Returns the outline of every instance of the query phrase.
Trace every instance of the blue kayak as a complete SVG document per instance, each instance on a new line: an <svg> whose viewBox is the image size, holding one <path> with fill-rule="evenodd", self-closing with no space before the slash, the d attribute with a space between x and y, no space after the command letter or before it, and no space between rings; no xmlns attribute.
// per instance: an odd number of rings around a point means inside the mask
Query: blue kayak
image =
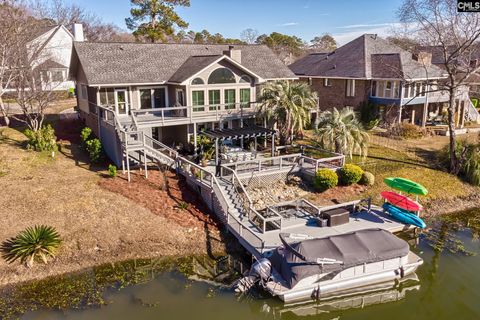
<svg viewBox="0 0 480 320"><path fill-rule="evenodd" d="M424 221L413 213L409 211L400 208L390 203L386 202L385 202L382 207L387 212L393 217L397 220L406 224L409 224L423 229L423 228L427 227Z"/></svg>

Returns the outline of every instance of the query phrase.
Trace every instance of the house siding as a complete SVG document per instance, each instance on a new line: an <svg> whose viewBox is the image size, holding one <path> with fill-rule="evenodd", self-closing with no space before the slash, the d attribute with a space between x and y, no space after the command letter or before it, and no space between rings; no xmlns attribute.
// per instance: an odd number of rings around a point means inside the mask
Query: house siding
<svg viewBox="0 0 480 320"><path fill-rule="evenodd" d="M337 108L343 108L346 106L357 107L364 102L368 101L370 86L370 81L364 80L355 80L355 97L347 97L346 94L347 79L330 79L331 86L324 86L324 78L313 78L311 85L312 89L318 93L319 101L319 110L328 110L334 107ZM302 78L301 81L308 81L308 78Z"/></svg>

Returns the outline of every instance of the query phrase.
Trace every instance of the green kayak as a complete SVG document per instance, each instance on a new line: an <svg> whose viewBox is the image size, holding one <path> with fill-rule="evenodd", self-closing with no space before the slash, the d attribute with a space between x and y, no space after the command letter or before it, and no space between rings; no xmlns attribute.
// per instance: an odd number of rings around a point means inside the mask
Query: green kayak
<svg viewBox="0 0 480 320"><path fill-rule="evenodd" d="M390 187L394 189L402 191L410 194L421 195L425 195L429 192L428 191L424 186L415 182L404 178L394 177L389 177L384 179L384 182Z"/></svg>

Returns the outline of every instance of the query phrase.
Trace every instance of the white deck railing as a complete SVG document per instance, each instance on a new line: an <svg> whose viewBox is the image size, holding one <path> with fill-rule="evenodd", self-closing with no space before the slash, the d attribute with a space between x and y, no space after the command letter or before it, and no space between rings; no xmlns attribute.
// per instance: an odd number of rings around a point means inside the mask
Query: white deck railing
<svg viewBox="0 0 480 320"><path fill-rule="evenodd" d="M255 107L256 103L233 103L231 104L201 105L197 106L181 106L160 108L140 109L135 109L131 110L132 118L136 121L137 125L143 122L160 122L164 124L168 122L174 122L180 120L184 120L188 119L192 121L199 118L208 118L209 121L219 121L224 117L229 115L236 114L240 115L255 112Z"/></svg>

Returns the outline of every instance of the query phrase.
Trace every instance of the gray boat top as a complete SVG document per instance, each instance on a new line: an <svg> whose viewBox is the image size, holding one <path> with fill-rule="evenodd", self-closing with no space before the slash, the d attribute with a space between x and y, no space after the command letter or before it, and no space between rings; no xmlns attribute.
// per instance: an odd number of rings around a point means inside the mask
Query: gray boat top
<svg viewBox="0 0 480 320"><path fill-rule="evenodd" d="M281 228L255 234L263 241L259 243L258 239L253 239L246 233L242 233L243 244L254 256L259 257L268 252L282 245L279 235L282 233L290 233L289 242L296 242L311 238L320 238L353 232L365 229L370 229L379 228L394 233L415 229L410 225L406 225L392 218L388 213L384 213L382 208L372 205L368 211L365 207L360 211L349 214L348 222L346 223L334 226L318 226L315 216L301 210L297 210L291 209L280 213L282 216L287 214L288 218L283 219ZM291 211L289 215L287 211Z"/></svg>

